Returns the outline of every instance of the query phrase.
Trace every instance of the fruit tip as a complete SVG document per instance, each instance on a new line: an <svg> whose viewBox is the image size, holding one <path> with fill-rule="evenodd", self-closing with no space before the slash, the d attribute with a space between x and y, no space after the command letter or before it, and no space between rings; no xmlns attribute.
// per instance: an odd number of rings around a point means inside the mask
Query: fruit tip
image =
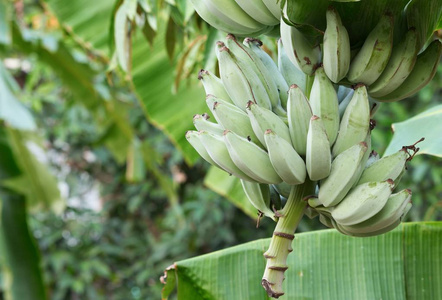
<svg viewBox="0 0 442 300"><path fill-rule="evenodd" d="M264 134L269 135L267 134L271 134L274 132L270 129L266 129L268 130L265 130Z"/></svg>
<svg viewBox="0 0 442 300"><path fill-rule="evenodd" d="M203 75L207 75L208 73L209 72L203 69L201 69L198 73L198 79L201 80L203 79Z"/></svg>
<svg viewBox="0 0 442 300"><path fill-rule="evenodd" d="M225 45L225 43L221 41L217 41L216 44L216 46L220 47L224 47Z"/></svg>
<svg viewBox="0 0 442 300"><path fill-rule="evenodd" d="M244 43L256 43L260 48L263 44L264 43L260 40L256 38L248 37L247 36L244 40Z"/></svg>
<svg viewBox="0 0 442 300"><path fill-rule="evenodd" d="M311 120L316 120L320 118L319 116L315 115L314 114L311 118Z"/></svg>
<svg viewBox="0 0 442 300"><path fill-rule="evenodd" d="M193 120L200 119L202 116L200 114L196 114L193 116Z"/></svg>
<svg viewBox="0 0 442 300"><path fill-rule="evenodd" d="M230 33L229 32L226 36L226 39L236 40L236 36L234 34Z"/></svg>
<svg viewBox="0 0 442 300"><path fill-rule="evenodd" d="M219 49L219 52L224 52L225 51L229 53L230 51L230 49L225 46L221 46Z"/></svg>
<svg viewBox="0 0 442 300"><path fill-rule="evenodd" d="M412 193L411 189L405 189L406 192L410 195L412 195ZM411 202L411 201L410 200L410 202Z"/></svg>
<svg viewBox="0 0 442 300"><path fill-rule="evenodd" d="M206 120L207 120L211 117L206 113L204 113L200 116Z"/></svg>
<svg viewBox="0 0 442 300"><path fill-rule="evenodd" d="M246 109L250 109L250 107L255 103L253 101L249 100L246 105Z"/></svg>
<svg viewBox="0 0 442 300"><path fill-rule="evenodd" d="M365 148L368 148L368 146L366 142L365 141L361 141L363 142L360 142L360 145Z"/></svg>
<svg viewBox="0 0 442 300"><path fill-rule="evenodd" d="M210 98L214 98L215 96L212 94L206 94L206 100Z"/></svg>
<svg viewBox="0 0 442 300"><path fill-rule="evenodd" d="M213 106L214 111L219 104L219 102L215 101L213 105Z"/></svg>
<svg viewBox="0 0 442 300"><path fill-rule="evenodd" d="M390 178L386 180L387 183L392 186L394 185L394 180Z"/></svg>
<svg viewBox="0 0 442 300"><path fill-rule="evenodd" d="M300 87L296 84L291 84L293 85L290 85L289 89L293 89L298 88Z"/></svg>

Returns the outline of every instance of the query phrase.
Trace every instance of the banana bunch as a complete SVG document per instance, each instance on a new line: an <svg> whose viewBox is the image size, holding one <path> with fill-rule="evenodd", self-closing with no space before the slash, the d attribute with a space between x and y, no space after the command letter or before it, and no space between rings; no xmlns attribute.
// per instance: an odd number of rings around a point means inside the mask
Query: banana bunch
<svg viewBox="0 0 442 300"><path fill-rule="evenodd" d="M219 61L220 78L203 69L198 74L206 92L206 102L214 121L210 118L209 114L195 115L193 119L196 131L187 131L186 139L206 161L240 179L246 195L260 214L276 220L281 199L287 197L292 186L302 184L307 180L317 182L316 194L310 197L308 210L309 216L319 216L320 221L330 227L334 227L342 233L357 236L366 236L383 233L396 227L410 206L411 191L407 190L391 194L404 172L406 162L412 158L410 151L417 151L414 145L406 147L394 154L383 158L371 151L371 108L366 85L358 84L350 88L340 87L336 90L324 67L320 66L315 69L313 82L309 99L297 82L305 87L305 76L293 72L293 66L283 49L279 47L278 66L261 47L261 42L247 37L242 43L233 34L228 34L225 42L216 42L216 51Z"/></svg>
<svg viewBox="0 0 442 300"><path fill-rule="evenodd" d="M261 34L272 34L272 30L278 27L281 17L281 13L279 5L276 0L255 0L251 1L247 0L190 0L199 16L212 26L219 30L241 36L257 36Z"/></svg>
<svg viewBox="0 0 442 300"><path fill-rule="evenodd" d="M419 54L419 40L415 29L411 27L397 44L393 46L393 16L387 13L382 16L377 24L369 34L362 45L355 55L352 54L349 36L337 10L330 6L326 13L326 28L323 39L322 52L319 45L311 45L300 30L282 21L280 26L281 34L281 39L288 57L296 68L308 75L312 75L318 66L323 65L324 71L328 78L334 83L344 82L354 84L362 83L367 86L370 97L379 102L390 102L402 100L416 93L433 79L442 53L442 43L438 39L431 42L427 48ZM285 7L283 13L285 17Z"/></svg>

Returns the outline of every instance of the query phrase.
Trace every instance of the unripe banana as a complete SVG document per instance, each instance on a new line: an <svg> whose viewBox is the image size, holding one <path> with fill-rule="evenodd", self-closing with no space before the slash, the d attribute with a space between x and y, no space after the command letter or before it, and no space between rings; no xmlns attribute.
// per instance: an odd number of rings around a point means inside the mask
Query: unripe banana
<svg viewBox="0 0 442 300"><path fill-rule="evenodd" d="M285 182L291 185L301 184L305 181L306 175L305 164L303 160L288 141L276 134L271 129L265 131L264 137L266 146L268 150L268 154L273 167L279 176Z"/></svg>
<svg viewBox="0 0 442 300"><path fill-rule="evenodd" d="M199 134L199 138L207 152L215 163L222 169L231 174L241 179L254 182L254 180L237 167L230 157L227 147L222 137L214 135L210 133L202 130Z"/></svg>
<svg viewBox="0 0 442 300"><path fill-rule="evenodd" d="M370 123L370 110L368 97L366 88L362 84L356 88L353 96L345 111L340 124L338 136L332 149L333 156L336 156L358 143L362 141L366 138Z"/></svg>
<svg viewBox="0 0 442 300"><path fill-rule="evenodd" d="M234 104L227 92L220 78L219 78L212 73L208 71L201 69L199 73L198 74L198 78L203 84L206 94L206 96L210 94L222 99L227 102Z"/></svg>
<svg viewBox="0 0 442 300"><path fill-rule="evenodd" d="M381 230L390 226L400 220L404 214L406 209L411 201L411 191L407 189L394 194L389 197L387 202L383 208L377 214L365 221L357 224L346 226L342 226L347 232L351 232L355 235L367 234L373 232L377 232Z"/></svg>
<svg viewBox="0 0 442 300"><path fill-rule="evenodd" d="M260 146L262 146L259 140L256 136L253 129L248 116L242 110L235 106L225 102L220 101L216 101L213 105L212 113L217 121L224 129L228 129L245 138L249 138L252 142L256 143Z"/></svg>
<svg viewBox="0 0 442 300"><path fill-rule="evenodd" d="M279 94L277 86L273 78L275 75L271 73L252 49L244 44L239 42L234 35L228 34L226 38L226 44L228 48L233 55L236 63L243 71L249 81L259 79L259 86L264 87L267 96L271 104L272 108L276 108L280 106Z"/></svg>
<svg viewBox="0 0 442 300"><path fill-rule="evenodd" d="M330 6L326 13L327 25L323 40L323 64L325 72L332 82L337 83L346 76L349 69L351 56L350 51L350 42L347 30L343 25L337 10Z"/></svg>
<svg viewBox="0 0 442 300"><path fill-rule="evenodd" d="M301 89L296 85L291 85L288 94L287 112L288 116L288 123L289 131L291 139L293 146L299 155L305 156L306 154L307 135L309 127L311 116L312 118L312 111L308 100L305 96Z"/></svg>
<svg viewBox="0 0 442 300"><path fill-rule="evenodd" d="M321 54L320 45L312 46L302 32L297 29L293 26L287 25L283 19L280 24L281 37L287 56L294 65L308 75L312 75L315 69L320 62ZM287 6L286 3L285 10Z"/></svg>
<svg viewBox="0 0 442 300"><path fill-rule="evenodd" d="M280 2L279 4L278 0L262 0L262 1L266 6L269 11L273 14L273 16L279 20L281 19L281 13Z"/></svg>
<svg viewBox="0 0 442 300"><path fill-rule="evenodd" d="M311 180L314 181L322 179L326 177L330 174L331 164L331 157L330 144L323 124L322 119L315 115L313 115L310 121L307 137L306 154L306 166L308 174Z"/></svg>
<svg viewBox="0 0 442 300"><path fill-rule="evenodd" d="M282 39L278 39L278 68L280 72L289 86L293 85L297 85L304 93L306 89L306 80L307 76L299 69L293 65L293 64L287 56L286 52L283 46ZM282 97L281 102L283 107L286 108L287 104Z"/></svg>
<svg viewBox="0 0 442 300"><path fill-rule="evenodd" d="M363 184L368 182L379 181L383 181L388 179L392 179L397 184L397 180L405 168L405 165L409 156L405 150L406 149L401 149L401 150L391 155L384 157L377 161L373 163L364 170L358 182L358 185Z"/></svg>
<svg viewBox="0 0 442 300"><path fill-rule="evenodd" d="M337 95L333 85L325 73L323 67L317 68L309 99L313 114L318 116L322 119L330 144L332 146L336 139L339 127L339 111Z"/></svg>
<svg viewBox="0 0 442 300"><path fill-rule="evenodd" d="M269 185L265 184L259 184L259 183L242 180L240 180L244 191L248 199L255 208L266 216L274 220L275 220L273 211L269 209L270 201L270 192Z"/></svg>
<svg viewBox="0 0 442 300"><path fill-rule="evenodd" d="M337 93L338 101L339 103L343 102L343 101L349 94L354 92L354 89L350 87L347 87L343 85L339 85L337 89Z"/></svg>
<svg viewBox="0 0 442 300"><path fill-rule="evenodd" d="M363 83L370 86L373 83L380 77L387 64L391 54L393 39L393 17L389 14L384 14L376 26L367 37L362 47L355 57L352 61L347 76L348 80L354 83Z"/></svg>
<svg viewBox="0 0 442 300"><path fill-rule="evenodd" d="M431 81L436 73L439 62L442 52L442 43L438 40L434 40L426 49L425 51L418 55L417 59L412 71L402 84L392 92L384 96L376 97L376 100L383 102L390 102L402 100L415 94L416 93Z"/></svg>
<svg viewBox="0 0 442 300"><path fill-rule="evenodd" d="M276 87L279 95L278 103L272 103L273 111L278 112L274 109L282 104L287 102L287 97L288 85L283 76L279 71L278 67L270 56L261 48L262 44L260 40L249 38L244 39L244 44L249 47L256 56L262 63L261 65L267 70L266 74L268 75L266 79L268 81L272 81Z"/></svg>
<svg viewBox="0 0 442 300"><path fill-rule="evenodd" d="M379 212L385 205L392 192L394 181L390 180L379 182L370 182L359 185L352 189L346 197L336 206L331 211L331 215L336 222L341 225L352 225L360 223L370 218Z"/></svg>
<svg viewBox="0 0 442 300"><path fill-rule="evenodd" d="M260 183L275 184L281 183L282 179L278 175L274 169L266 152L253 143L237 135L231 131L227 130L224 133L224 140L227 146L228 151L234 163L246 174Z"/></svg>
<svg viewBox="0 0 442 300"><path fill-rule="evenodd" d="M221 79L230 97L236 106L245 111L247 102L251 100L263 107L271 109L270 101L266 91L252 67L241 68L231 54L228 48L219 44L217 49Z"/></svg>
<svg viewBox="0 0 442 300"><path fill-rule="evenodd" d="M251 17L257 21L262 24L271 26L274 25L279 24L279 19L276 19L272 13L268 9L266 5L260 0L251 1L249 0L235 0L238 5Z"/></svg>
<svg viewBox="0 0 442 300"><path fill-rule="evenodd" d="M265 146L264 133L267 129L271 129L273 131L279 136L284 139L291 144L290 134L287 125L276 114L269 110L261 107L251 101L249 101L246 111L250 119L250 122L254 132L261 143Z"/></svg>
<svg viewBox="0 0 442 300"><path fill-rule="evenodd" d="M417 34L414 28L408 31L403 41L393 48L393 51L390 59L385 69L377 80L369 88L369 92L371 96L376 97L384 96L395 90L397 88L402 84L412 71L416 61L418 52L419 51Z"/></svg>
<svg viewBox="0 0 442 300"><path fill-rule="evenodd" d="M329 228L334 228L333 223L330 217L327 216L323 214L320 214L319 217L319 221L325 226Z"/></svg>
<svg viewBox="0 0 442 300"><path fill-rule="evenodd" d="M209 24L219 30L226 32L242 35L249 35L261 32L265 32L271 29L271 27L266 26L257 22L244 13L237 5L234 1L230 0L224 8L220 8L216 3L211 0L191 0L193 6L198 14Z"/></svg>
<svg viewBox="0 0 442 300"><path fill-rule="evenodd" d="M222 126L216 123L208 121L209 116L206 114L200 115L198 114L193 117L193 123L195 127L198 131L200 131L204 130L216 135L222 136L224 129Z"/></svg>
<svg viewBox="0 0 442 300"><path fill-rule="evenodd" d="M201 140L198 132L194 131L187 131L186 134L186 138L187 140L203 159L215 166L222 169L211 157L204 146Z"/></svg>
<svg viewBox="0 0 442 300"><path fill-rule="evenodd" d="M365 165L363 158L367 150L367 145L365 142L361 142L340 153L332 162L330 174L328 177L321 181L318 197L319 202L326 207L330 207L336 205L341 202L359 178L360 174L360 166L361 164Z"/></svg>

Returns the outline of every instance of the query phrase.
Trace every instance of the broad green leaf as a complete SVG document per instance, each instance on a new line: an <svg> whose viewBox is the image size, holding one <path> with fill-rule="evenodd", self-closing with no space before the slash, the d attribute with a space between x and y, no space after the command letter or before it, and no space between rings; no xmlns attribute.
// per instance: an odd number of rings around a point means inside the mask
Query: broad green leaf
<svg viewBox="0 0 442 300"><path fill-rule="evenodd" d="M5 299L22 300L33 300L37 299L42 300L47 299L46 293L40 268L40 257L36 243L27 225L27 216L25 198L8 192L6 196L0 190L0 241L2 273L2 288L5 294Z"/></svg>
<svg viewBox="0 0 442 300"><path fill-rule="evenodd" d="M50 7L61 22L68 30L74 32L78 39L86 46L91 47L106 56L109 56L108 42L109 40L109 30L112 17L112 10L114 6L114 1L100 0L91 1L87 0L78 0L70 1L68 6L64 0L46 0Z"/></svg>
<svg viewBox="0 0 442 300"><path fill-rule="evenodd" d="M256 219L258 212L253 206L247 198L243 190L239 179L216 167L212 166L206 176L204 180L204 184L211 189L221 195L230 200L233 204L239 208L245 213L251 217Z"/></svg>
<svg viewBox="0 0 442 300"><path fill-rule="evenodd" d="M288 257L289 268L285 274L284 289L286 294L279 299L389 299L408 300L438 299L442 292L442 256L442 222L430 223L405 223L390 233L370 238L356 238L343 235L334 230L326 230L297 234L293 244L293 251ZM168 280L175 275L177 284L178 299L207 299L216 300L269 299L261 285L261 279L265 266L263 254L268 248L270 239L264 239L178 262L167 273Z"/></svg>
<svg viewBox="0 0 442 300"><path fill-rule="evenodd" d="M438 105L414 117L403 122L391 124L394 132L393 138L387 148L384 155L388 155L400 150L402 146L411 145L423 137L426 139L417 145L420 149L417 154L424 154L433 155L438 157L442 157L442 122L441 124L442 116L442 105Z"/></svg>
<svg viewBox="0 0 442 300"><path fill-rule="evenodd" d="M12 83L14 80L8 72L0 59L0 120L2 120L12 127L18 129L31 131L36 129L36 125L32 115L29 111L15 96L13 92L14 86L11 86L10 82Z"/></svg>
<svg viewBox="0 0 442 300"><path fill-rule="evenodd" d="M174 65L170 63L164 47L165 39L165 32L164 28L160 28L158 35L154 42L153 47L149 47L148 43L142 37L138 32L134 37L133 51L132 58L132 80L135 88L135 92L140 100L148 118L154 125L161 129L167 134L178 149L182 151L187 162L192 164L199 156L190 145L185 138L185 132L193 128L192 116L196 113L202 113L207 111L204 94L204 90L201 85L195 80L185 84L181 84L181 88L175 93L172 91L174 79Z"/></svg>
<svg viewBox="0 0 442 300"><path fill-rule="evenodd" d="M56 178L50 173L45 165L38 161L34 154L29 150L30 140L26 139L25 134L13 129L6 129L8 138L9 145L13 154L14 160L20 168L21 172L19 176L13 177L2 181L0 185L9 188L18 194L25 195L29 206L33 210L50 208L59 213L63 210L64 205L59 192Z"/></svg>

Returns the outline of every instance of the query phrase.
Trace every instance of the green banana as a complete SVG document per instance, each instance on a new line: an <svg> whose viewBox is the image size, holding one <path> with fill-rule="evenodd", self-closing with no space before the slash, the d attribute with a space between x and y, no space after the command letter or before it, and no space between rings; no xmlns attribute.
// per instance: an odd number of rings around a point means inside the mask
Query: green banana
<svg viewBox="0 0 442 300"><path fill-rule="evenodd" d="M217 50L221 79L230 97L235 104L238 107L245 111L247 102L251 100L263 107L271 109L271 105L270 100L266 91L253 68L249 66L245 66L242 68L237 64L237 60L231 55L230 50L221 43L218 45Z"/></svg>
<svg viewBox="0 0 442 300"><path fill-rule="evenodd" d="M330 174L331 164L331 157L330 144L323 124L322 119L315 115L313 115L310 121L307 137L306 150L306 168L310 179L314 181L322 179L326 177Z"/></svg>
<svg viewBox="0 0 442 300"><path fill-rule="evenodd" d="M231 158L238 168L240 168L243 172L256 181L260 183L275 184L281 183L282 179L278 175L271 164L270 159L267 153L256 145L248 140L239 136L231 131L227 130L224 133L224 140Z"/></svg>
<svg viewBox="0 0 442 300"><path fill-rule="evenodd" d="M267 70L266 74L268 74L268 80L273 81L277 89L279 96L278 102L275 105L272 101L272 104L273 109L276 113L275 108L281 105L281 103L287 103L287 97L288 85L283 76L279 71L278 67L273 60L261 47L263 43L259 40L251 38L244 39L244 43L247 47L251 49L256 56L262 63L261 65Z"/></svg>
<svg viewBox="0 0 442 300"><path fill-rule="evenodd" d="M360 50L352 61L347 76L348 80L354 83L363 83L370 86L373 83L380 77L388 62L392 51L393 35L393 17L389 14L384 14L378 23L368 36Z"/></svg>
<svg viewBox="0 0 442 300"><path fill-rule="evenodd" d="M325 73L323 67L317 68L309 99L313 114L319 116L322 120L331 146L335 142L339 127L339 111L337 95L333 85Z"/></svg>
<svg viewBox="0 0 442 300"><path fill-rule="evenodd" d="M240 180L244 191L248 199L255 208L266 216L276 221L273 211L269 209L270 201L270 192L269 185L253 182L242 180Z"/></svg>
<svg viewBox="0 0 442 300"><path fill-rule="evenodd" d="M306 156L306 145L308 129L309 129L310 120L312 116L312 111L308 100L305 96L301 89L296 85L291 85L288 94L287 112L288 116L288 123L289 131L291 139L293 146L299 155Z"/></svg>
<svg viewBox="0 0 442 300"><path fill-rule="evenodd" d="M380 76L369 88L369 92L372 97L378 97L385 96L400 86L411 73L416 61L418 52L419 51L417 34L414 28L408 31L404 40L395 47L393 49L391 57L385 69Z"/></svg>
<svg viewBox="0 0 442 300"><path fill-rule="evenodd" d="M439 62L442 52L442 43L438 40L434 40L422 53L418 55L416 62L410 74L400 86L390 93L384 96L379 97L375 97L376 100L382 102L392 102L401 100L411 96L416 93L431 81L436 73Z"/></svg>
<svg viewBox="0 0 442 300"><path fill-rule="evenodd" d="M281 18L281 10L280 5L278 2L278 0L262 0L262 2L266 5L267 9L271 12L276 19L280 20Z"/></svg>
<svg viewBox="0 0 442 300"><path fill-rule="evenodd" d="M205 131L199 131L199 138L207 152L215 163L222 169L231 174L241 179L254 182L254 180L237 167L231 158L227 149L227 147L222 137L215 135Z"/></svg>
<svg viewBox="0 0 442 300"><path fill-rule="evenodd" d="M255 134L247 114L237 107L226 102L216 101L213 105L213 110L212 112L216 120L224 129L228 129L245 138L249 138L253 142L262 147L260 141Z"/></svg>
<svg viewBox="0 0 442 300"><path fill-rule="evenodd" d="M351 56L350 51L350 42L348 33L346 29L343 25L340 17L337 11L333 7L329 7L326 13L326 18L327 24L323 40L323 61L324 71L332 82L337 83L346 76L349 69Z"/></svg>
<svg viewBox="0 0 442 300"><path fill-rule="evenodd" d="M250 119L251 126L259 141L265 146L264 133L267 129L271 129L273 131L278 135L289 143L291 143L291 140L289 130L287 126L281 118L271 111L267 109L263 108L256 104L251 101L249 101L247 105L247 109L246 111Z"/></svg>
<svg viewBox="0 0 442 300"><path fill-rule="evenodd" d="M273 14L269 11L266 5L260 0L256 1L242 0L235 0L238 5L251 17L261 24L272 26L273 25L279 24L279 19L275 18Z"/></svg>
<svg viewBox="0 0 442 300"><path fill-rule="evenodd" d="M273 167L279 176L281 177L283 181L291 185L301 184L305 181L306 175L305 164L303 160L288 141L269 129L265 131L264 137L269 156Z"/></svg>
<svg viewBox="0 0 442 300"><path fill-rule="evenodd" d="M199 73L198 74L198 78L202 83L204 87L206 94L207 95L211 94L227 102L234 104L227 92L220 78L217 77L212 73L208 71L201 69Z"/></svg>
<svg viewBox="0 0 442 300"><path fill-rule="evenodd" d="M230 10L226 15L227 10L220 9L210 0L191 0L192 4L199 16L212 26L220 30L241 35L249 35L253 33L264 32L270 30L269 27L257 22L248 16L244 16L243 12L239 11L236 2L225 7ZM229 9L232 5L233 9ZM232 0L227 2L233 2Z"/></svg>
<svg viewBox="0 0 442 300"><path fill-rule="evenodd" d="M342 228L347 231L355 234L356 235L367 234L373 232L378 232L383 229L388 227L400 220L402 216L403 216L408 205L411 201L411 196L412 194L410 190L406 189L394 194L393 194L388 198L387 202L383 208L375 215L367 220L357 224L347 226L343 225Z"/></svg>
<svg viewBox="0 0 442 300"><path fill-rule="evenodd" d="M294 65L308 75L312 75L315 69L320 62L321 54L320 46L318 45L313 47L306 38L303 33L294 27L289 25L283 21L280 23L281 37L287 56Z"/></svg>
<svg viewBox="0 0 442 300"><path fill-rule="evenodd" d="M199 133L195 131L187 131L185 136L187 140L203 159L215 166L222 169L211 157L204 146L201 140L200 139Z"/></svg>
<svg viewBox="0 0 442 300"><path fill-rule="evenodd" d="M246 45L238 41L234 35L228 34L226 37L226 44L228 48L233 55L236 63L246 76L249 82L259 80L259 86L264 88L267 96L272 108L276 108L280 106L279 94L277 86L273 79L274 75L270 71L251 48ZM264 91L262 89L257 91L258 93Z"/></svg>
<svg viewBox="0 0 442 300"><path fill-rule="evenodd" d="M200 115L198 114L193 117L193 123L196 129L199 131L203 130L220 136L223 134L224 128L220 125L216 123L208 121L208 115L206 114Z"/></svg>
<svg viewBox="0 0 442 300"><path fill-rule="evenodd" d="M325 226L329 228L333 228L334 227L333 224L332 220L327 216L323 214L320 214L319 217L319 221Z"/></svg>
<svg viewBox="0 0 442 300"><path fill-rule="evenodd" d="M331 214L336 223L343 225L352 225L357 224L369 219L380 211L385 205L392 192L394 181L390 180L379 182L370 182L359 185L352 189L346 197L336 206L331 209Z"/></svg>
<svg viewBox="0 0 442 300"><path fill-rule="evenodd" d="M299 69L293 65L293 64L287 56L286 52L283 46L282 39L278 39L278 68L280 72L289 86L293 85L297 85L304 93L306 89L306 80L307 76ZM288 105L287 104L282 97L281 99L281 103L284 108Z"/></svg>
<svg viewBox="0 0 442 300"><path fill-rule="evenodd" d="M358 185L363 184L368 182L379 181L383 181L388 179L392 179L396 184L401 175L405 169L406 162L409 157L408 152L404 149L402 149L397 152L391 155L382 158L373 163L366 168L363 172L358 182Z"/></svg>
<svg viewBox="0 0 442 300"><path fill-rule="evenodd" d="M363 84L356 87L356 88L352 98L344 113L344 114L340 123L339 132L332 150L333 156L336 156L358 143L362 141L366 138L370 123L370 110L368 97L366 88Z"/></svg>
<svg viewBox="0 0 442 300"><path fill-rule="evenodd" d="M367 150L367 144L364 142L360 142L339 154L333 161L331 165L330 175L321 181L318 195L318 199L321 204L326 207L330 207L336 205L341 202L359 178L360 174L360 166L363 162L364 166L363 158Z"/></svg>

